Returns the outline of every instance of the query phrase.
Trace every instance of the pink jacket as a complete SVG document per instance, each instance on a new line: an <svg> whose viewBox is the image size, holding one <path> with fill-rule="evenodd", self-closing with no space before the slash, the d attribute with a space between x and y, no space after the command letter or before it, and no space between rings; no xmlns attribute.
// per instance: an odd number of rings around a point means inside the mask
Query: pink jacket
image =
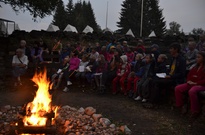
<svg viewBox="0 0 205 135"><path fill-rule="evenodd" d="M72 57L70 60L69 64L70 64L69 70L77 70L79 68L80 60L80 59L76 57Z"/></svg>

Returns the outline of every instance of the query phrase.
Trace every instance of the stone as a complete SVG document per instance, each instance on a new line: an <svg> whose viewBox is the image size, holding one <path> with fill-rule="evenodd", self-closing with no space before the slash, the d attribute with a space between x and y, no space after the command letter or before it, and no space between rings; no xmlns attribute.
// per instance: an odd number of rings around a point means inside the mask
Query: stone
<svg viewBox="0 0 205 135"><path fill-rule="evenodd" d="M86 108L85 109L85 114L89 115L90 116L94 114L95 112L96 114L96 109L95 109L92 107L88 107Z"/></svg>
<svg viewBox="0 0 205 135"><path fill-rule="evenodd" d="M78 109L78 112L84 114L85 110L85 109L81 107L82 108Z"/></svg>
<svg viewBox="0 0 205 135"><path fill-rule="evenodd" d="M64 126L65 127L69 126L71 123L69 120L66 120Z"/></svg>
<svg viewBox="0 0 205 135"><path fill-rule="evenodd" d="M7 105L3 107L6 109L9 110L11 109L11 106L9 105Z"/></svg>
<svg viewBox="0 0 205 135"><path fill-rule="evenodd" d="M102 115L100 114L93 114L92 117L96 123L97 122L98 122L101 117L102 119Z"/></svg>
<svg viewBox="0 0 205 135"><path fill-rule="evenodd" d="M111 123L109 119L105 118L100 118L99 123L100 121L100 125L101 124L105 127L109 126Z"/></svg>
<svg viewBox="0 0 205 135"><path fill-rule="evenodd" d="M111 124L110 127L111 128L115 128L117 126L115 124Z"/></svg>
<svg viewBox="0 0 205 135"><path fill-rule="evenodd" d="M86 125L82 127L84 129L82 130L86 130L85 131L89 129L89 126Z"/></svg>
<svg viewBox="0 0 205 135"><path fill-rule="evenodd" d="M131 130L125 125L123 126L121 126L120 129L123 133L127 135L131 135Z"/></svg>

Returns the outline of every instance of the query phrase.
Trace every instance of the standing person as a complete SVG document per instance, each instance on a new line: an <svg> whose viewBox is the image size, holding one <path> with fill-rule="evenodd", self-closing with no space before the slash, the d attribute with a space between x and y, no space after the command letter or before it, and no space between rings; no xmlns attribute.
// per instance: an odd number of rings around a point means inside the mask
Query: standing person
<svg viewBox="0 0 205 135"><path fill-rule="evenodd" d="M191 69L188 74L186 83L177 86L176 85L175 90L176 106L180 108L182 108L182 113L186 113L187 112L187 108L183 108L184 104L184 102L183 98L184 94L188 91L189 96L190 100L191 108L191 117L195 118L196 117L198 116L200 112L200 108L198 96L198 92L203 91L205 91L205 54L204 52L200 52L197 54L196 63L197 63L196 66Z"/></svg>
<svg viewBox="0 0 205 135"><path fill-rule="evenodd" d="M186 73L186 61L182 55L180 54L181 50L181 48L180 44L176 43L172 43L169 50L172 57L172 61L171 62L170 67L167 74L164 78L161 78L153 80L153 84L151 92L154 93L150 99L151 102L154 103L159 103L159 102L161 98L160 93L161 95L161 90L162 90L166 89L168 93L168 89L179 84L182 84L184 82Z"/></svg>
<svg viewBox="0 0 205 135"><path fill-rule="evenodd" d="M114 95L117 93L117 83L120 82L121 91L125 94L123 95L127 95L125 87L125 83L124 82L126 78L127 78L129 74L131 69L130 66L130 65L127 61L127 57L126 55L122 55L120 58L120 64L117 69L117 75L112 82L113 87L113 91L112 91Z"/></svg>
<svg viewBox="0 0 205 135"><path fill-rule="evenodd" d="M16 55L13 56L12 63L13 70L12 71L14 79L15 77L15 82L14 86L21 85L22 85L21 78L20 79L21 75L23 75L26 71L28 63L28 57L25 55L24 54L22 49L17 49L16 51Z"/></svg>
<svg viewBox="0 0 205 135"><path fill-rule="evenodd" d="M75 51L71 53L71 57L69 63L69 69L67 70L65 70L64 75L66 79L67 84L65 88L63 90L64 92L68 92L69 90L69 88L68 87L73 84L72 83L70 80L71 76L74 76L76 72L77 69L79 68L80 60L78 57L78 51Z"/></svg>

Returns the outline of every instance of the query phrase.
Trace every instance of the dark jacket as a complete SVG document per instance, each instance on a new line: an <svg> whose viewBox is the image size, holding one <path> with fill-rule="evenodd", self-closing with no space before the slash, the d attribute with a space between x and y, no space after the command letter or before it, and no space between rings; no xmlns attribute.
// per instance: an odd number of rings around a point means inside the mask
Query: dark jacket
<svg viewBox="0 0 205 135"><path fill-rule="evenodd" d="M156 73L167 73L166 62L162 62L164 63L156 63L155 72Z"/></svg>
<svg viewBox="0 0 205 135"><path fill-rule="evenodd" d="M133 68L132 71L134 71L136 76L141 77L143 76L144 70L145 62L141 61L136 61L131 64L133 64Z"/></svg>
<svg viewBox="0 0 205 135"><path fill-rule="evenodd" d="M155 66L155 62L154 61L151 63L147 64L143 67L144 69L143 70L144 72L142 78L143 79L151 78L155 76L155 70L154 72Z"/></svg>
<svg viewBox="0 0 205 135"><path fill-rule="evenodd" d="M184 82L186 73L186 62L185 58L181 55L178 55L176 58L172 58L169 70L168 71L168 76L171 70L171 66L174 61L174 59L176 59L176 66L174 72L174 73L175 74L171 75L171 79L175 80L176 85L177 84L180 84Z"/></svg>

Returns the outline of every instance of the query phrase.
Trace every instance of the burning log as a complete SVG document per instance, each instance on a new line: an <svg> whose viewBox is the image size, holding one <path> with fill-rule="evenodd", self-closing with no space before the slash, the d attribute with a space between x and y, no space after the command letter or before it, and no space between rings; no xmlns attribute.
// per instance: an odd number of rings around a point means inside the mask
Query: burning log
<svg viewBox="0 0 205 135"><path fill-rule="evenodd" d="M42 133L47 134L56 134L56 127L54 126L46 127L48 126L25 126L21 127L17 127L17 130L16 130L18 134L24 134L22 133L26 134L24 133L29 134L44 134Z"/></svg>

